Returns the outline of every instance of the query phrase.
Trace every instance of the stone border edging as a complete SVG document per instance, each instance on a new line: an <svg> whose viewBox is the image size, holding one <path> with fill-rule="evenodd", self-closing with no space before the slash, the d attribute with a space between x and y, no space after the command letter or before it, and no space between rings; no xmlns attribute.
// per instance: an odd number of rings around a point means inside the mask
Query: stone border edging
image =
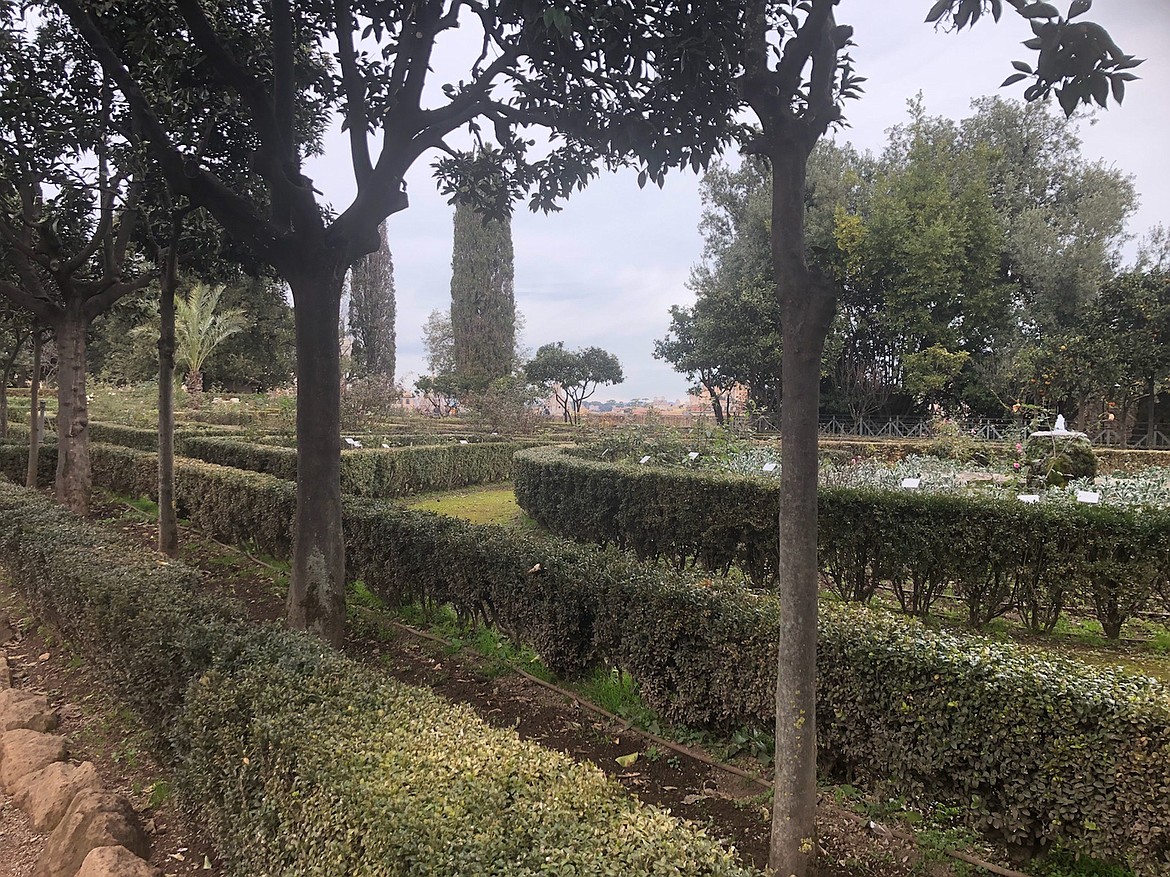
<svg viewBox="0 0 1170 877"><path fill-rule="evenodd" d="M49 834L46 845L35 865L31 877L161 877L161 872L149 864L150 842L131 803L123 796L103 789L92 761L77 765L68 761L68 740L53 732L59 719L45 697L11 687L11 675L6 652L0 649L0 790L12 797L13 803L29 817L33 832Z"/></svg>

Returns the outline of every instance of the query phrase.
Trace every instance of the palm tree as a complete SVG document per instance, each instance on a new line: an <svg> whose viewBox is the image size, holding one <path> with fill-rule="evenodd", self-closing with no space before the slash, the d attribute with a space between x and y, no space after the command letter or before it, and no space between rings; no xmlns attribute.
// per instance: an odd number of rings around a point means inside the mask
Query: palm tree
<svg viewBox="0 0 1170 877"><path fill-rule="evenodd" d="M176 360L186 367L185 386L190 393L201 393L203 388L202 367L215 347L230 336L247 328L249 320L241 309L232 309L216 313L224 286L209 286L203 283L196 283L185 298L176 298Z"/></svg>

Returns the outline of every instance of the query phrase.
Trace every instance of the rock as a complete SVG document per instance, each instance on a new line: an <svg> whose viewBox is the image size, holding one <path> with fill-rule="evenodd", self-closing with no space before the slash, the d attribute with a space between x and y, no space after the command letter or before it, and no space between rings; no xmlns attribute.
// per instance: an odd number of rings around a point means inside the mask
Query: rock
<svg viewBox="0 0 1170 877"><path fill-rule="evenodd" d="M76 795L59 823L50 836L33 872L32 877L74 877L92 851L100 847L121 846L140 858L147 859L150 853L150 844L130 803L120 795L98 790L83 790Z"/></svg>
<svg viewBox="0 0 1170 877"><path fill-rule="evenodd" d="M15 788L16 781L26 775L40 770L55 762L67 760L67 743L62 737L25 729L9 730L0 735L0 787L11 793Z"/></svg>
<svg viewBox="0 0 1170 877"><path fill-rule="evenodd" d="M57 727L57 715L49 705L47 698L17 689L0 690L0 733L21 728L42 732L49 732Z"/></svg>
<svg viewBox="0 0 1170 877"><path fill-rule="evenodd" d="M3 645L16 638L17 631L8 618L0 617L0 645Z"/></svg>
<svg viewBox="0 0 1170 877"><path fill-rule="evenodd" d="M80 765L58 762L18 780L13 793L13 802L30 817L33 830L44 833L51 832L60 822L74 797L83 790L100 788L100 781L93 763L87 761Z"/></svg>
<svg viewBox="0 0 1170 877"><path fill-rule="evenodd" d="M160 877L161 872L123 846L105 846L92 849L84 860L75 877Z"/></svg>
<svg viewBox="0 0 1170 877"><path fill-rule="evenodd" d="M12 677L10 665L6 654L0 651L0 691L12 688Z"/></svg>

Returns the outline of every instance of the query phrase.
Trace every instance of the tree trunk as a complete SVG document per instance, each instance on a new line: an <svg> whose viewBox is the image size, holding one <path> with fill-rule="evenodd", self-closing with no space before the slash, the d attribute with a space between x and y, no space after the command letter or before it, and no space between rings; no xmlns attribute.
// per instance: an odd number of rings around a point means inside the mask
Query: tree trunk
<svg viewBox="0 0 1170 877"><path fill-rule="evenodd" d="M722 426L725 421L724 413L721 398L721 394L715 386L705 386L710 396L716 423L716 425Z"/></svg>
<svg viewBox="0 0 1170 877"><path fill-rule="evenodd" d="M158 343L159 362L158 427L158 550L171 558L178 555L178 528L174 497L174 382L175 346L175 293L178 281L177 272L177 229L171 236L170 245L164 255L160 294L160 333Z"/></svg>
<svg viewBox="0 0 1170 877"><path fill-rule="evenodd" d="M34 330L30 393L30 440L28 462L26 473L26 486L31 489L36 489L39 459L39 447L42 436L43 426L39 413L41 369L42 350L43 344L41 331L38 327Z"/></svg>
<svg viewBox="0 0 1170 877"><path fill-rule="evenodd" d="M69 302L62 318L54 328L58 350L58 415L57 420L58 454L56 474L56 497L58 502L80 515L88 515L91 474L88 441L88 409L86 395L86 336L87 324L79 302Z"/></svg>
<svg viewBox="0 0 1170 877"><path fill-rule="evenodd" d="M11 366L7 366L0 378L0 438L5 439L8 437L9 424L9 408L8 385L11 379Z"/></svg>
<svg viewBox="0 0 1170 877"><path fill-rule="evenodd" d="M777 875L807 877L816 873L816 656L818 609L817 514L818 424L821 355L835 307L835 292L825 279L811 274L805 261L803 231L807 150L788 143L772 154L773 186L773 263L781 309L782 329L781 480L779 534L780 621L776 699L775 791L769 864Z"/></svg>
<svg viewBox="0 0 1170 877"><path fill-rule="evenodd" d="M337 330L344 272L324 269L287 277L293 293L297 351L297 497L290 589L287 604L287 619L291 628L311 631L335 646L343 645L345 630L345 571L341 510L340 469L340 354Z"/></svg>
<svg viewBox="0 0 1170 877"><path fill-rule="evenodd" d="M203 392L203 378L201 370L191 369L185 377L184 384L187 390L192 397L197 397Z"/></svg>
<svg viewBox="0 0 1170 877"><path fill-rule="evenodd" d="M1153 375L1150 375L1147 381L1148 405L1148 415L1146 441L1146 450L1154 450L1156 446L1155 440L1156 436L1155 420L1157 399L1155 379Z"/></svg>

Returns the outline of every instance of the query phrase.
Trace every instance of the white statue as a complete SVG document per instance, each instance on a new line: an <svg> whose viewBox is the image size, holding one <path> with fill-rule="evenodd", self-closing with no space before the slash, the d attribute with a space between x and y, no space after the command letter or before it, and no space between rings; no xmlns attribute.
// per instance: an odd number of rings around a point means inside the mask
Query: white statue
<svg viewBox="0 0 1170 877"><path fill-rule="evenodd" d="M1066 433L1067 431L1065 418L1062 414L1058 414L1055 421L1054 432L1061 433Z"/></svg>

